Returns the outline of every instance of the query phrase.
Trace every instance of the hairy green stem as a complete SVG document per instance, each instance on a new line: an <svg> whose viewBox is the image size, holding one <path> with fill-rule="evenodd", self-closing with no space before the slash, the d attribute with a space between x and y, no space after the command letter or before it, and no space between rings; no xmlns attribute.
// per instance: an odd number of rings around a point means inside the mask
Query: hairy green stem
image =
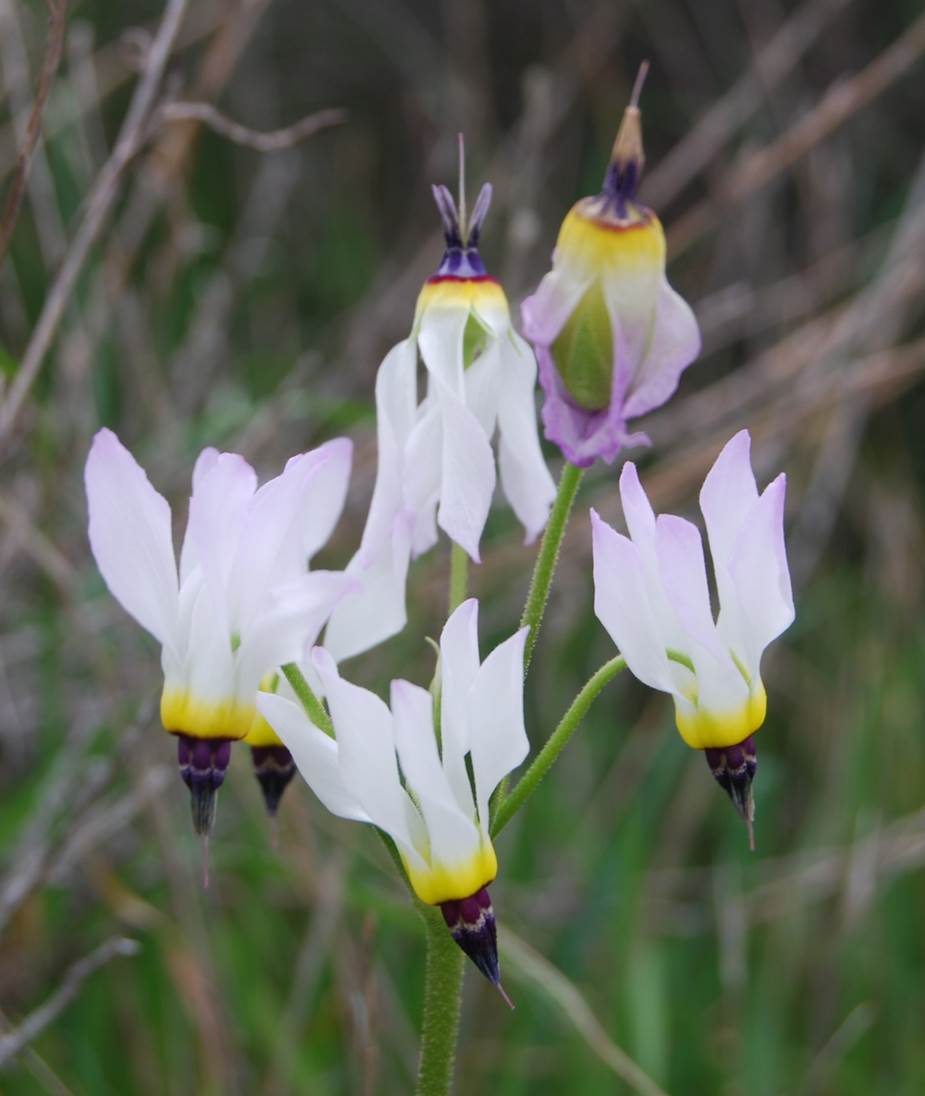
<svg viewBox="0 0 925 1096"><path fill-rule="evenodd" d="M522 778L499 804L493 818L491 829L492 837L499 833L535 790L589 710L594 700L602 690L626 665L625 660L618 655L600 667L581 689L551 735Z"/></svg>
<svg viewBox="0 0 925 1096"><path fill-rule="evenodd" d="M447 1096L452 1084L461 1006L461 996L465 956L449 934L440 909L417 902L417 906L425 926L426 946L425 990L420 1053L416 1093L420 1096Z"/></svg>
<svg viewBox="0 0 925 1096"><path fill-rule="evenodd" d="M315 694L301 670L296 663L288 663L281 667L283 673L312 722L319 729L330 737L335 737L333 723L327 711L319 698Z"/></svg>
<svg viewBox="0 0 925 1096"><path fill-rule="evenodd" d="M525 648L524 665L525 674L530 664L542 621L557 563L562 541L577 492L585 471L566 461L562 471L555 501L548 520L534 567L527 599L519 627L530 626Z"/></svg>
<svg viewBox="0 0 925 1096"><path fill-rule="evenodd" d="M451 547L450 575L449 584L449 613L452 614L467 597L469 565L469 557L465 550L453 541Z"/></svg>

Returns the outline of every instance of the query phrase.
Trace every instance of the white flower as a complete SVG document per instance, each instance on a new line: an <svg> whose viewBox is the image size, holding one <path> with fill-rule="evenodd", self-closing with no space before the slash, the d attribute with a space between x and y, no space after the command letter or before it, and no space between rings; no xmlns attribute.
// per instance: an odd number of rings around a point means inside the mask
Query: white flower
<svg viewBox="0 0 925 1096"><path fill-rule="evenodd" d="M256 697L261 679L278 666L301 658L306 643L314 640L338 599L351 588L352 580L342 572L308 572L308 560L327 539L343 507L353 446L341 438L290 460L282 474L258 489L255 471L239 455L205 449L195 464L189 519L178 566L173 548L170 505L150 484L145 473L111 431L103 429L94 438L85 471L91 548L107 586L126 611L162 645L163 689L160 714L166 731L196 739L233 740L245 738L256 716Z"/></svg>
<svg viewBox="0 0 925 1096"><path fill-rule="evenodd" d="M761 653L795 619L783 530L786 479L782 473L759 495L750 463L750 435L742 430L726 444L704 482L699 498L709 537L720 610L714 621L700 533L692 523L672 515L655 516L632 463L625 464L619 486L630 538L614 532L592 509L595 610L637 679L674 697L677 727L688 746L715 752L742 744L764 722L767 698L760 674ZM735 769L745 765L745 759L735 755Z"/></svg>
<svg viewBox="0 0 925 1096"><path fill-rule="evenodd" d="M427 904L442 905L478 895L496 876L497 861L488 830L489 798L501 779L524 759L529 748L523 721L523 649L527 629L520 630L480 662L477 633L478 603L473 599L462 604L448 620L441 636L441 735L439 748L434 727L434 702L428 691L401 679L391 682L391 709L371 692L341 679L330 653L317 647L312 657L325 689L337 741L314 726L299 705L281 696L261 693L259 709L290 751L300 772L324 805L337 816L374 824L392 837L417 896ZM467 769L467 755L471 762L472 780Z"/></svg>
<svg viewBox="0 0 925 1096"><path fill-rule="evenodd" d="M497 481L491 441L496 433L501 486L530 543L543 530L556 490L540 449L535 409L536 361L530 346L513 330L506 295L498 282L486 274L478 249L479 232L492 194L486 183L467 226L461 226L455 204L445 187L433 188L444 223L446 250L441 266L420 291L411 334L391 350L381 364L375 385L379 458L375 488L361 547L350 569L364 580L364 590L338 606L325 637L325 645L340 661L399 631L405 624L405 583L409 559L430 549L436 541L438 525L478 563L480 542ZM427 374L426 394L419 403L417 376L419 355Z"/></svg>

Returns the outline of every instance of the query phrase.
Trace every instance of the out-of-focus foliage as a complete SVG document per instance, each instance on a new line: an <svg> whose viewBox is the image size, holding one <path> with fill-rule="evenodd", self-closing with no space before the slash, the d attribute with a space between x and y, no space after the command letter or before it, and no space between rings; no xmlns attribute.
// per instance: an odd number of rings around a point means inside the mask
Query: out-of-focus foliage
<svg viewBox="0 0 925 1096"><path fill-rule="evenodd" d="M476 976L465 987L459 1093L618 1093L610 1039L670 1093L920 1093L925 1087L922 911L925 907L925 623L922 615L925 215L920 94L925 33L918 4L807 0L799 4L657 2L427 3L394 0L211 0L193 5L170 68L173 95L215 102L228 117L267 131L324 106L346 107L348 122L288 151L262 155L193 124L166 126L128 168L113 221L84 269L57 341L4 451L0 501L0 781L0 1011L11 1028L55 989L69 964L115 933L138 939L141 953L101 969L0 1080L9 1093L335 1093L409 1090L423 981L420 927L373 835L328 817L300 782L284 798L276 850L244 748L237 749L220 804L207 893L171 742L155 724L156 650L104 591L87 549L80 471L93 431L113 425L182 512L194 453L206 443L240 450L267 472L292 453L347 430L359 443L349 505L326 562L342 566L358 541L375 467L372 382L383 351L408 332L417 288L441 255L429 183L454 179L456 131L466 130L471 178L496 184L483 255L516 303L538 282L565 210L597 186L638 61L653 61L643 104L649 170L641 191L667 224L673 282L696 307L706 347L673 401L650 419L643 474L660 508L692 513L703 471L736 427L750 426L761 479L786 468L798 622L767 659L770 717L759 738L757 854L702 761L677 739L668 700L622 678L602 696L551 776L499 842L501 874L493 890L508 986L519 1007L510 1014ZM0 272L0 373L12 375L122 116L134 75L128 30L154 27L159 3L77 3L10 257ZM539 744L582 683L613 651L590 609L588 502L618 522L615 470L598 467L586 481L531 674L528 730ZM346 671L379 688L397 673L426 683L444 610L447 552L434 552L412 569L412 617L406 633ZM27 114L45 36L44 4L2 5L0 171L9 176L17 149L10 118ZM533 561L506 512L493 516L472 587L483 603L484 646L511 631ZM530 961L524 944L547 958L559 976Z"/></svg>

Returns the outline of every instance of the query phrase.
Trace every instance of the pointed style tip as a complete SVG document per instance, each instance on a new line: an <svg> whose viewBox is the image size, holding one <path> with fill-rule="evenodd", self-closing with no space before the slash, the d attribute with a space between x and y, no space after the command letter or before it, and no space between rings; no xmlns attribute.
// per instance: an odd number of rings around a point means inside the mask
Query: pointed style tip
<svg viewBox="0 0 925 1096"><path fill-rule="evenodd" d="M504 1002L511 1011L514 1011L516 1006L508 994L503 985L499 980L495 985L496 989Z"/></svg>
<svg viewBox="0 0 925 1096"><path fill-rule="evenodd" d="M223 783L230 759L231 741L227 739L198 739L182 734L177 736L180 775L190 792L191 813L194 830L199 835L208 836L214 827L218 790Z"/></svg>
<svg viewBox="0 0 925 1096"><path fill-rule="evenodd" d="M267 814L271 819L275 819L282 796L295 774L296 768L292 755L286 747L281 746L251 747L251 754L254 770L262 792Z"/></svg>
<svg viewBox="0 0 925 1096"><path fill-rule="evenodd" d="M649 70L649 62L645 59L639 67L629 102L624 112L612 149L610 160L603 183L602 197L621 222L629 217L626 202L634 201L645 162L640 110L638 105L643 85Z"/></svg>
<svg viewBox="0 0 925 1096"><path fill-rule="evenodd" d="M748 829L750 850L754 851L754 821L755 807L753 791L753 783L757 769L757 757L753 737L749 736L742 742L726 748L709 748L704 751L708 765L714 778L727 794Z"/></svg>
<svg viewBox="0 0 925 1096"><path fill-rule="evenodd" d="M644 59L640 64L634 83L628 107L630 109L638 110L642 90L650 68L650 63L648 59Z"/></svg>
<svg viewBox="0 0 925 1096"><path fill-rule="evenodd" d="M464 899L442 902L440 906L445 922L454 940L480 971L499 991L504 999L513 1007L500 982L500 968L498 956L496 923L487 886Z"/></svg>

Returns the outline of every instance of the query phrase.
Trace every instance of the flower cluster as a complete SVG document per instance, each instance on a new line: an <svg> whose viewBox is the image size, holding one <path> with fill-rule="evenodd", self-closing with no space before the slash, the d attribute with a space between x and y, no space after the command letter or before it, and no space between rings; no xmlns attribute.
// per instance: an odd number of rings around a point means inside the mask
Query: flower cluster
<svg viewBox="0 0 925 1096"><path fill-rule="evenodd" d="M208 836L234 741L248 743L270 814L297 768L320 801L336 816L373 825L386 837L417 900L440 909L454 940L500 990L495 918L488 890L497 873L492 804L505 796L503 781L529 753L523 701L524 674L571 504L561 492L541 548L531 592L540 611L482 660L478 640L478 602L458 597L440 637L438 671L429 690L402 679L391 682L390 703L342 676L337 664L378 644L405 628L408 565L444 534L476 564L497 478L529 544L543 532L557 495L539 443L535 402L537 372L543 389L545 434L575 467L614 460L621 448L647 440L626 424L669 398L701 345L693 312L665 279L665 238L656 216L635 198L644 160L635 95L618 133L601 194L579 201L562 224L550 271L522 309L527 342L514 329L504 290L486 271L478 246L492 192L485 184L470 214L442 186L433 188L446 242L442 262L420 290L410 331L383 359L376 380L378 467L361 545L343 570L312 570L311 563L339 520L348 487L352 444L342 437L289 460L281 474L261 486L244 457L207 448L196 461L186 531L175 555L170 507L111 430L98 432L85 465L90 544L113 597L161 644L164 681L159 712L165 730L176 737L181 776L190 789L194 827ZM687 745L705 752L711 770L751 829L756 758L753 737L766 716L761 654L794 620L783 530L785 481L782 474L759 494L751 467L749 434L742 430L721 451L700 492L720 610L714 615L700 532L680 516L655 515L632 463L625 463L618 486L628 537L591 512L595 612L633 674L644 684L672 695L678 729ZM562 736L552 735L515 791L524 799L561 750Z"/></svg>

